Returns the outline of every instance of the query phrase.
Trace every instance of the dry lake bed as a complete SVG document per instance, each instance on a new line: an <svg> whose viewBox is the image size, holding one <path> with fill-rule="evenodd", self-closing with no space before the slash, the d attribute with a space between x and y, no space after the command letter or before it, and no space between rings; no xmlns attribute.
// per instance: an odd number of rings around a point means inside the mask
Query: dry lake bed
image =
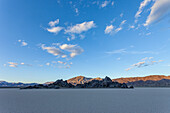
<svg viewBox="0 0 170 113"><path fill-rule="evenodd" d="M29 89L23 90L17 89L13 88L15 89L0 89L0 113L170 113L170 88L146 88L124 89Z"/></svg>

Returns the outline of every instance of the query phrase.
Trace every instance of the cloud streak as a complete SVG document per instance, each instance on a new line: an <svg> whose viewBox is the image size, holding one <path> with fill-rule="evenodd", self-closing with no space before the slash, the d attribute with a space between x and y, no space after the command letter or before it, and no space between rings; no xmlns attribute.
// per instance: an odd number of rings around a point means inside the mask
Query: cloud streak
<svg viewBox="0 0 170 113"><path fill-rule="evenodd" d="M138 10L135 16L136 20L134 21L137 22L139 17L140 17L143 10L145 6L147 6L150 1L151 3L151 0L145 0L143 1L142 1Z"/></svg>
<svg viewBox="0 0 170 113"><path fill-rule="evenodd" d="M124 70L128 71L134 68L139 68L153 65L163 61L163 60L156 61L152 60L154 58L152 57L146 57L142 59L143 60L132 65L130 65L132 66Z"/></svg>
<svg viewBox="0 0 170 113"><path fill-rule="evenodd" d="M106 52L108 54L159 54L159 52L147 51L129 51L125 48L121 49L120 49L112 51Z"/></svg>
<svg viewBox="0 0 170 113"><path fill-rule="evenodd" d="M31 66L33 65L22 63L24 62L19 63L13 62L8 62L8 66L11 67L15 67L16 69L16 67L24 65L25 66Z"/></svg>

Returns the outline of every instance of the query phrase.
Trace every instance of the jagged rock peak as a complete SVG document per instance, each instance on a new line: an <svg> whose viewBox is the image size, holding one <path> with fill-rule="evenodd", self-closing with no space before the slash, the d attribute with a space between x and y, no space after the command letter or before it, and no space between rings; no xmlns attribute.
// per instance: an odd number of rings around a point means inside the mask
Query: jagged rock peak
<svg viewBox="0 0 170 113"><path fill-rule="evenodd" d="M107 75L104 79L105 82L112 82L112 81Z"/></svg>

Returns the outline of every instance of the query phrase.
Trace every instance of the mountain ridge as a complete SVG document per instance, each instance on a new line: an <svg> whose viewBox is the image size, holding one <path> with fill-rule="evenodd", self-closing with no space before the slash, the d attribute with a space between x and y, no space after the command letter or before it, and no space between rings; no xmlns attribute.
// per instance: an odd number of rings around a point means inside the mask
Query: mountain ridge
<svg viewBox="0 0 170 113"><path fill-rule="evenodd" d="M150 76L140 77L128 77L112 79L113 82L123 83L127 83L127 85L132 85L136 87L140 87L144 86L142 87L156 86L160 86L164 87L162 86L170 87L170 76L160 75L148 75ZM70 83L75 86L75 85L80 84L84 84L94 80L103 80L103 79L99 77L95 78L93 78L82 76L77 76L72 78L71 78L67 80L65 80L69 83ZM28 83L16 82L18 83L12 82L8 82L1 80L0 83L0 87L17 87L26 86L35 85L39 83ZM43 83L49 85L47 84L55 83L52 81L50 82Z"/></svg>

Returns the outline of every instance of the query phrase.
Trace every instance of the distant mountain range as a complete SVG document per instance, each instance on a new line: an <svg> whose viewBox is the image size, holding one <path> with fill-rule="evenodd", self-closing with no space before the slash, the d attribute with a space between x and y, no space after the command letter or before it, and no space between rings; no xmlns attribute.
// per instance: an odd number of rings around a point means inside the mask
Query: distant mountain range
<svg viewBox="0 0 170 113"><path fill-rule="evenodd" d="M133 85L135 87L170 87L170 76L160 75L149 75L151 76L139 77L134 77L122 78L112 79L113 82L125 83L130 86L131 85ZM73 85L82 84L87 83L93 80L102 80L104 79L97 77L99 78L89 78L82 76L78 76L67 80L67 82L72 84ZM36 83L20 83L22 82L16 83L11 83L4 81L0 81L0 87L15 87L28 86L33 85L31 86L38 84ZM50 84L54 82L45 82L47 83L43 83L46 84Z"/></svg>
<svg viewBox="0 0 170 113"><path fill-rule="evenodd" d="M149 75L151 76L141 77L134 77L124 78L112 79L112 81L116 81L120 83L126 83L128 85L133 85L135 87L170 87L170 76L160 75Z"/></svg>
<svg viewBox="0 0 170 113"><path fill-rule="evenodd" d="M0 87L17 87L30 86L37 85L37 83L22 83L20 82L16 83L3 81L0 81Z"/></svg>

